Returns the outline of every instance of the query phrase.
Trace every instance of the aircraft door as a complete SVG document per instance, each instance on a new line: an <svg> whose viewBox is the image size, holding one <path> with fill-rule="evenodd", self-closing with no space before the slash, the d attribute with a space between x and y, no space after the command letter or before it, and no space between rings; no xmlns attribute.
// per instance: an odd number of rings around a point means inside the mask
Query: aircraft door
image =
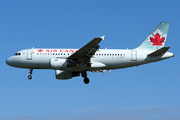
<svg viewBox="0 0 180 120"><path fill-rule="evenodd" d="M27 54L26 59L28 60L32 60L32 55L33 49L29 49L28 51L27 49Z"/></svg>
<svg viewBox="0 0 180 120"><path fill-rule="evenodd" d="M131 61L137 61L137 51L136 50L132 50L131 53Z"/></svg>

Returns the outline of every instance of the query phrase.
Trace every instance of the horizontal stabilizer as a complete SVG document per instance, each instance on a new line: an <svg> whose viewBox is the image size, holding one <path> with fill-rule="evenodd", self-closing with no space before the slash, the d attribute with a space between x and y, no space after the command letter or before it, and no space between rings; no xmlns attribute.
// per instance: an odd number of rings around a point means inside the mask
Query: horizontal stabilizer
<svg viewBox="0 0 180 120"><path fill-rule="evenodd" d="M164 55L170 47L164 47L156 51L149 54L148 56L152 57Z"/></svg>

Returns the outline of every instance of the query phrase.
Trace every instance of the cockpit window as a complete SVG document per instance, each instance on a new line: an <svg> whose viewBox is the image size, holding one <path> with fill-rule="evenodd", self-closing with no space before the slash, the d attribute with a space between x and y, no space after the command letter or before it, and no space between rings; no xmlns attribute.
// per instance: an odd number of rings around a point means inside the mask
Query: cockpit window
<svg viewBox="0 0 180 120"><path fill-rule="evenodd" d="M14 55L18 56L16 55L21 55L21 53L17 53Z"/></svg>

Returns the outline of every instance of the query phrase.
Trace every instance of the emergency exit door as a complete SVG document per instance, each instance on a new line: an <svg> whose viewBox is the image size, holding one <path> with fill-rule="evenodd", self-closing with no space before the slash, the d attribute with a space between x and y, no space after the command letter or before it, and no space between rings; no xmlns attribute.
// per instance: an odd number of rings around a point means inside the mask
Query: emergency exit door
<svg viewBox="0 0 180 120"><path fill-rule="evenodd" d="M137 51L136 50L132 50L131 53L131 60L133 61L137 61Z"/></svg>

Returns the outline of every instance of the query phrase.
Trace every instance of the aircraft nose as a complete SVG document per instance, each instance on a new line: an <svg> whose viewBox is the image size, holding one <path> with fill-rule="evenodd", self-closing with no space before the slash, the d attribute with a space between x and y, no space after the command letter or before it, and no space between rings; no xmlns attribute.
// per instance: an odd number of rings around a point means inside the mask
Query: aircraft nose
<svg viewBox="0 0 180 120"><path fill-rule="evenodd" d="M6 64L12 66L12 62L15 61L11 58L13 57L11 57L6 60Z"/></svg>
<svg viewBox="0 0 180 120"><path fill-rule="evenodd" d="M8 66L10 62L9 57L6 61L6 63Z"/></svg>

